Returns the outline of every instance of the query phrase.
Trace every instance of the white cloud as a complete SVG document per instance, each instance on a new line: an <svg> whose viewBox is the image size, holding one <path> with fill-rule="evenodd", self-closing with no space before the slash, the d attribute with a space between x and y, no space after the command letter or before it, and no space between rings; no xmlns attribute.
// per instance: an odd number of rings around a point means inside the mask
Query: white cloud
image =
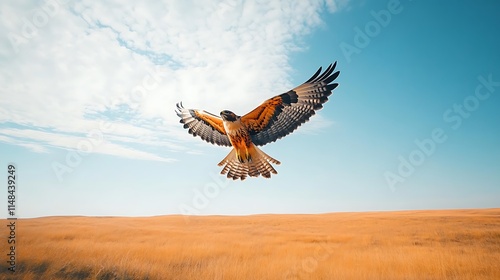
<svg viewBox="0 0 500 280"><path fill-rule="evenodd" d="M254 1L229 0L217 1L108 1L82 1L76 2L51 0L46 2L30 1L12 1L0 3L0 84L0 125L5 128L0 130L0 142L17 144L36 152L46 152L49 147L71 149L91 131L98 129L103 121L113 124L113 130L104 133L105 141L95 152L119 156L166 161L170 160L172 151L191 151L181 142L192 139L181 127L174 112L175 103L182 100L187 107L199 107L215 113L226 108L242 113L250 110L265 99L293 86L290 82L288 58L302 36L321 24L320 14L325 7L333 13L346 1L268 1L259 5ZM161 150L158 154L151 152L151 148ZM11 129L12 124L20 127Z"/></svg>
<svg viewBox="0 0 500 280"><path fill-rule="evenodd" d="M326 4L327 8L330 13L333 13L337 11L346 7L349 1L350 0L326 0Z"/></svg>
<svg viewBox="0 0 500 280"><path fill-rule="evenodd" d="M49 132L30 129L10 129L0 129L0 141L2 141L28 148L33 151L38 152L48 152L45 148L38 143L41 143L49 147L56 147L71 150L75 149L82 152L93 152L110 155L119 155L123 157L135 159L152 160L167 162L171 162L175 159L166 158L150 153L135 149L118 144L124 142L133 142L123 138L110 137L115 141L109 141L107 137L106 139L98 134L91 134L84 136L76 136L59 133ZM35 139L37 143L28 143ZM149 143L146 139L144 142Z"/></svg>
<svg viewBox="0 0 500 280"><path fill-rule="evenodd" d="M319 132L323 131L327 128L335 124L334 123L334 122L317 113L315 116L310 119L307 123L303 124L301 128L297 131L298 133L309 134L316 134Z"/></svg>
<svg viewBox="0 0 500 280"><path fill-rule="evenodd" d="M39 153L47 153L48 151L45 147L39 144L33 143L18 143L16 144L22 147L26 148L34 152Z"/></svg>
<svg viewBox="0 0 500 280"><path fill-rule="evenodd" d="M12 138L11 136L2 135L0 132L0 141L6 143L20 146L28 149L34 152L41 153L46 153L49 151L43 145L36 143L25 143L27 142L19 139Z"/></svg>

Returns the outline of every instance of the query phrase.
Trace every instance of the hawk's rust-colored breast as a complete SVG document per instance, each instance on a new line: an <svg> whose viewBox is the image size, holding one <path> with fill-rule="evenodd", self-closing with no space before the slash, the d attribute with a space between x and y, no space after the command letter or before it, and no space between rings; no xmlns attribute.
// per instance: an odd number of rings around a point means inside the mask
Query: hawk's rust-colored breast
<svg viewBox="0 0 500 280"><path fill-rule="evenodd" d="M227 121L223 122L226 133L232 145L236 149L236 154L240 162L247 162L251 160L251 157L249 152L252 146L252 142L250 136L246 127L242 125L241 119L233 122Z"/></svg>

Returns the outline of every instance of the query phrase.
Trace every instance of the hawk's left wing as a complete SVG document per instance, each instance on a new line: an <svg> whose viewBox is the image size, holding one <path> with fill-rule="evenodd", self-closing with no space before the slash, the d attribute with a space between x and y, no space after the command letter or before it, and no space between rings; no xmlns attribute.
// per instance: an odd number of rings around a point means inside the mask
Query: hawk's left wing
<svg viewBox="0 0 500 280"><path fill-rule="evenodd" d="M210 143L215 144L222 146L232 146L229 139L225 132L222 119L219 117L208 112L201 110L189 109L185 109L182 105L182 103L178 103L177 106L176 114L181 118L180 123L184 123L184 127L190 130L188 132L194 136L200 136L204 140Z"/></svg>
<svg viewBox="0 0 500 280"><path fill-rule="evenodd" d="M318 70L311 78L301 85L287 92L267 100L252 111L241 117L241 122L248 128L253 143L257 145L264 145L268 143L273 142L289 134L315 114L315 111L321 109L323 104L328 100L328 97L338 85L337 83L332 83L338 76L340 72L333 72L336 66L336 62L328 67L322 74L321 71L321 66Z"/></svg>

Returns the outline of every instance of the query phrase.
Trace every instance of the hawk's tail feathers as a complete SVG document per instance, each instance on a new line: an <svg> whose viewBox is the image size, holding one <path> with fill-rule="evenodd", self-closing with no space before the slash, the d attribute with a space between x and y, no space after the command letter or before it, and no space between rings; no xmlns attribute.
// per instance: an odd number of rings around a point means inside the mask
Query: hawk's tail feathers
<svg viewBox="0 0 500 280"><path fill-rule="evenodd" d="M221 166L225 165L221 172L222 175L227 174L227 178L230 178L234 180L239 179L244 180L248 175L252 177L257 177L261 175L266 178L271 178L271 173L276 174L278 173L271 164L272 163L279 165L280 162L268 155L257 147L253 145L249 150L251 160L249 162L245 162L241 163L238 159L236 149L233 148L229 154L217 165Z"/></svg>

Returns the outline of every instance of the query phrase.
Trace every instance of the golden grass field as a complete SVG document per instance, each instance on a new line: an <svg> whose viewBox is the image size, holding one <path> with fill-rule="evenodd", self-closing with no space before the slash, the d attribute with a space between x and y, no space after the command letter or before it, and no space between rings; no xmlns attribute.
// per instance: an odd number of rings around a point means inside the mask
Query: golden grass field
<svg viewBox="0 0 500 280"><path fill-rule="evenodd" d="M0 266L0 279L500 279L500 209L478 210L411 211L393 212L343 213L303 215L207 216L184 217L180 216L169 216L134 218L110 217L49 217L17 220L17 270L14 274L8 271L6 261L2 260Z"/></svg>

